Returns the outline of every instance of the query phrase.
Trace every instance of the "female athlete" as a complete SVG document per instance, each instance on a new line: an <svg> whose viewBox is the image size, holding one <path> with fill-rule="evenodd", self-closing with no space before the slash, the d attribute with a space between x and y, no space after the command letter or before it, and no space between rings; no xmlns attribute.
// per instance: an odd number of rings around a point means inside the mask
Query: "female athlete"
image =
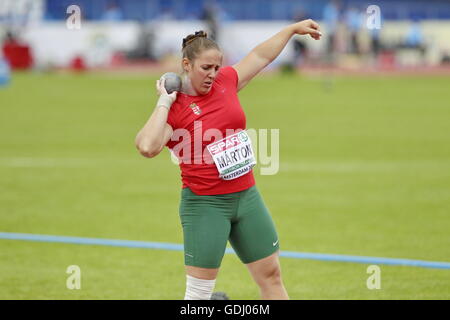
<svg viewBox="0 0 450 320"><path fill-rule="evenodd" d="M252 167L255 163L250 141L246 131L246 119L237 94L262 70L278 56L293 35L308 35L317 40L321 38L320 26L312 20L306 20L286 26L279 32L253 49L240 61L232 66L222 66L223 55L218 45L201 31L182 39L182 86L180 92L167 93L163 80L158 80L156 86L159 99L151 117L137 135L135 142L139 151L143 156L151 158L157 156L166 145L179 159L182 181L181 201L179 211L183 231L185 268L187 277L185 299L210 300L228 240L240 259L246 266L259 287L262 299L289 299L282 280L278 253L279 241L272 219L255 185Z"/></svg>

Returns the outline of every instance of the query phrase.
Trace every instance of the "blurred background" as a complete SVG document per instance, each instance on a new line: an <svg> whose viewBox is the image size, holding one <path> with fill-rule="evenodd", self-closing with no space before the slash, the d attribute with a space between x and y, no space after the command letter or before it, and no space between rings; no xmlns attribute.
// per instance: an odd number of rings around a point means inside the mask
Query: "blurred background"
<svg viewBox="0 0 450 320"><path fill-rule="evenodd" d="M212 38L216 39L225 52L228 64L234 63L240 59L256 45L280 30L286 24L312 17L321 24L324 37L323 41L313 41L309 39L293 38L289 46L271 66L300 69L327 68L370 70L395 70L407 68L441 68L450 65L450 3L445 0L398 0L370 2L362 0L309 1L281 0L250 0L246 1L232 0L77 0L1 0L0 5L0 36L3 56L13 69L90 68L150 68L163 64L167 67L176 68L175 62L180 56L181 38L198 29L206 29ZM67 9L72 5L79 6L80 27L69 29L76 11ZM370 9L371 4L378 6L378 10Z"/></svg>
<svg viewBox="0 0 450 320"><path fill-rule="evenodd" d="M225 54L224 66L235 63L261 42L295 21L311 18L320 23L324 35L319 42L306 37L293 37L280 56L238 94L247 117L247 129L279 129L279 171L274 175L262 175L260 160L254 170L257 184L277 227L282 251L378 258L381 269L381 290L367 289L367 264L345 262L336 256L330 261L281 257L284 282L292 299L450 299L450 221L450 0L385 0L381 1L273 0L0 0L0 299L183 299L185 287L183 252L94 245L74 245L80 238L132 240L175 244L180 249L183 239L178 213L181 186L179 168L171 162L167 149L154 159L143 158L134 147L135 136L148 119L157 100L155 82L165 71L179 72L182 38L202 28L218 41ZM259 290L236 255L226 254L215 290L227 292L231 299L258 299ZM81 268L81 291L66 288L67 267L74 264ZM414 262L397 265L382 264L385 258L410 259ZM422 267L431 261L447 262L443 268ZM45 235L78 237L61 242ZM38 242L17 240L31 237Z"/></svg>

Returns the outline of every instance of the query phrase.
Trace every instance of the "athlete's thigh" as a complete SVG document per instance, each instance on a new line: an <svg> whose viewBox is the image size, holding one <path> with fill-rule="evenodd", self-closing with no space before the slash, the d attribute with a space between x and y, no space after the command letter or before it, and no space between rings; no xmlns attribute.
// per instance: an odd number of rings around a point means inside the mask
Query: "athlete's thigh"
<svg viewBox="0 0 450 320"><path fill-rule="evenodd" d="M242 262L247 264L261 259L270 256L279 249L279 245L278 236L272 219L270 213L256 187L252 187L244 192L240 200L237 220L232 225L230 236L230 242Z"/></svg>
<svg viewBox="0 0 450 320"><path fill-rule="evenodd" d="M185 265L202 268L219 268L225 251L230 229L230 223L226 205L219 203L222 201L213 196L200 196L196 195L186 188L182 190L182 195L179 212L183 230L185 257Z"/></svg>

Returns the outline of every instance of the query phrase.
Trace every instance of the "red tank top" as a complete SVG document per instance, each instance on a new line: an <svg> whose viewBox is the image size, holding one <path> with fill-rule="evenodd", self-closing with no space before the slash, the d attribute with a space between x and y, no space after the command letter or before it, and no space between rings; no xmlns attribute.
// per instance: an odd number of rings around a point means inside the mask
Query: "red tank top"
<svg viewBox="0 0 450 320"><path fill-rule="evenodd" d="M236 70L230 66L221 68L210 90L206 95L194 96L179 93L169 112L167 122L173 128L174 133L166 146L170 149L180 161L181 177L184 188L188 187L195 193L199 195L211 195L232 193L250 188L255 182L252 170L248 173L238 178L231 180L224 180L219 177L219 173L206 146L238 131L246 129L246 118L237 95L238 76Z"/></svg>

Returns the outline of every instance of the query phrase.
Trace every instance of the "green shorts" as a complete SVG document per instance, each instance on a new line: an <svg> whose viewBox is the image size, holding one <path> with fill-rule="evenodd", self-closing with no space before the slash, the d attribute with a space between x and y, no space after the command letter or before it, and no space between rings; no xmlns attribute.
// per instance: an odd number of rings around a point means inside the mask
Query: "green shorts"
<svg viewBox="0 0 450 320"><path fill-rule="evenodd" d="M279 242L273 221L255 185L254 186L243 191L228 194L203 196L194 194L189 188L182 189L179 213L183 229L185 257L185 265L206 268L219 268L227 245L227 240L229 240L234 250L242 262L247 264L269 256L279 249Z"/></svg>

